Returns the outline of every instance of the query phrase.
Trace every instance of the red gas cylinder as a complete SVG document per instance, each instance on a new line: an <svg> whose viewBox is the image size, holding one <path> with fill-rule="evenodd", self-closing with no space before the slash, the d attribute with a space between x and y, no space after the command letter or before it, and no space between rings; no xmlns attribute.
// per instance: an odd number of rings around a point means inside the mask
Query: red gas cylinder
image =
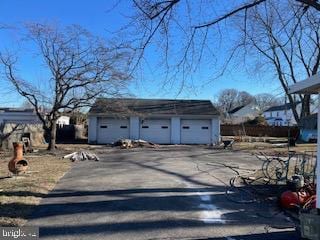
<svg viewBox="0 0 320 240"><path fill-rule="evenodd" d="M282 194L280 200L281 205L283 208L290 209L295 208L300 205L299 196L297 192L287 191L283 193Z"/></svg>

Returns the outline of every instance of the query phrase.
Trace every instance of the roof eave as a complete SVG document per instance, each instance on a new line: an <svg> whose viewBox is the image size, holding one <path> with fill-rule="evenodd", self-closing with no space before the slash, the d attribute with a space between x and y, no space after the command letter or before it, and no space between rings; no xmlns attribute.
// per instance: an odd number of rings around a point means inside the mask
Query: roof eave
<svg viewBox="0 0 320 240"><path fill-rule="evenodd" d="M305 80L298 82L294 84L289 87L289 93L292 94L316 94L320 93L320 75L318 74L317 74L310 77Z"/></svg>
<svg viewBox="0 0 320 240"><path fill-rule="evenodd" d="M88 116L107 117L125 117L138 116L153 117L186 117L184 116L193 117L218 117L221 115L217 113L218 114L119 114L101 113L90 113L89 111Z"/></svg>

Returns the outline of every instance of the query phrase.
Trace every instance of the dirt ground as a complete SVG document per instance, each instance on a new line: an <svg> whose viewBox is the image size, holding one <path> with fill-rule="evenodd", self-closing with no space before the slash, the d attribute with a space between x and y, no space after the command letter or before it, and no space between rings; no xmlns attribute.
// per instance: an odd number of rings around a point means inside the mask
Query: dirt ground
<svg viewBox="0 0 320 240"><path fill-rule="evenodd" d="M69 169L71 165L69 160L62 159L60 155L57 156L48 154L43 152L26 154L25 157L29 163L29 168L26 174L19 176L9 176L8 163L12 156L12 152L0 152L0 226L18 226L22 225L26 222L26 218L39 203L42 197L44 197L48 192L52 190L57 182Z"/></svg>

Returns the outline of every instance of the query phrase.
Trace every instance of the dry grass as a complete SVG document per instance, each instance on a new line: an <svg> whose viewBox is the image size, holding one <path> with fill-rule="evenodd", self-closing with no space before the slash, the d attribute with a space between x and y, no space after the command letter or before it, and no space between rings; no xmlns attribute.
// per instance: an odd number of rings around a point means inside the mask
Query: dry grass
<svg viewBox="0 0 320 240"><path fill-rule="evenodd" d="M248 151L254 153L260 152L269 153L276 153L274 154L280 153L287 154L288 150L287 146L282 147L278 147L269 143L261 142L237 142L233 145L235 150L239 150ZM317 145L315 144L311 144L307 143L309 144L296 144L296 146L292 147L289 148L290 151L294 151L298 153L303 153L307 151L316 151Z"/></svg>
<svg viewBox="0 0 320 240"><path fill-rule="evenodd" d="M44 153L31 154L24 156L29 162L29 168L26 174L19 176L8 177L8 169L7 165L11 157L11 153L1 153L0 156L0 226L20 226L26 223L26 218L40 202L41 198L45 196L49 191L53 189L58 180L68 171L71 165L69 161L62 158Z"/></svg>

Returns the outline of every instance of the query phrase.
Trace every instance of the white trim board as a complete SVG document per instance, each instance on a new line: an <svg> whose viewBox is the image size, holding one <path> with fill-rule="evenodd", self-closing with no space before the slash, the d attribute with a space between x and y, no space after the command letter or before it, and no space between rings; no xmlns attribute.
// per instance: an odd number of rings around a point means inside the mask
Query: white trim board
<svg viewBox="0 0 320 240"><path fill-rule="evenodd" d="M289 89L289 93L292 94L296 93L300 93L305 94L303 93L312 94L318 94L320 91L320 75L318 74L317 74L310 77L305 80L298 82L297 83L290 86Z"/></svg>

